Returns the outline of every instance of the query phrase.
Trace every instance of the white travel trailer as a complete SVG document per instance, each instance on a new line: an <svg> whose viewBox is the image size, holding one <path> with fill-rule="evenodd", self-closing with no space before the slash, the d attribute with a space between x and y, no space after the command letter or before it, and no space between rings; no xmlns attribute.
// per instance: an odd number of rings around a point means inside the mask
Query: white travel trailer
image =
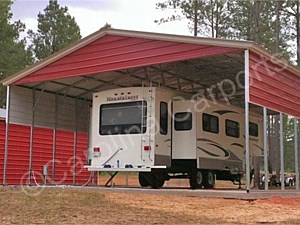
<svg viewBox="0 0 300 225"><path fill-rule="evenodd" d="M225 105L199 98L194 100L190 98L182 99L176 92L157 87L134 87L130 88L123 88L94 93L90 133L90 140L88 152L88 164L87 168L91 171L139 171L139 182L142 187L150 186L154 188L161 188L165 181L174 178L189 178L191 188L214 188L215 179L228 180L239 183L245 169L245 162L244 114L241 108ZM262 119L260 115L250 114L250 157L262 155Z"/></svg>

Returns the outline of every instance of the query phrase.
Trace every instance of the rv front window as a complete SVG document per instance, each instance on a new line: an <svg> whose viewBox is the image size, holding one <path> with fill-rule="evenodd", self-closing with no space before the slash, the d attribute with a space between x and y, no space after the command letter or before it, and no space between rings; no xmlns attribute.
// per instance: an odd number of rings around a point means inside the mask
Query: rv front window
<svg viewBox="0 0 300 225"><path fill-rule="evenodd" d="M139 101L137 102L130 102L120 103L104 104L100 106L100 122L99 131L101 135L107 135L130 134L137 134L146 132L146 126L147 104L145 101Z"/></svg>

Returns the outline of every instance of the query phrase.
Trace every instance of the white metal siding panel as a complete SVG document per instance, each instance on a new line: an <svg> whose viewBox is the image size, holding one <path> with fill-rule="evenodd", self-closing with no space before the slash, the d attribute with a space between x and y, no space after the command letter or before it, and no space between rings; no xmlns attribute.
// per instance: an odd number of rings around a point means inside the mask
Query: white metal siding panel
<svg viewBox="0 0 300 225"><path fill-rule="evenodd" d="M28 125L31 124L32 112L32 91L28 89L17 87L11 87L10 111L10 121L11 123Z"/></svg>
<svg viewBox="0 0 300 225"><path fill-rule="evenodd" d="M59 107L57 115L57 128L63 130L75 130L77 125L77 131L87 132L88 128L89 116L89 108L90 102L85 101L81 100L77 100L73 98L61 96L57 97L57 104L55 100L55 95L53 94L37 91L35 91L35 100L38 101L35 110L35 117L34 126L38 127L55 128L55 113L56 103L58 107ZM32 90L16 86L11 88L11 101L10 118L10 122L14 124L29 125L30 127L32 120L33 94ZM77 119L75 122L76 108L76 100L78 105L78 112Z"/></svg>

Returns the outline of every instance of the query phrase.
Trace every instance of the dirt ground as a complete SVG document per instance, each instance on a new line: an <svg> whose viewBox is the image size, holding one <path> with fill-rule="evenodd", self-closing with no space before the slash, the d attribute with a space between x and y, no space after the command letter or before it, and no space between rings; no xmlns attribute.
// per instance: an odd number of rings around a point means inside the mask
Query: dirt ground
<svg viewBox="0 0 300 225"><path fill-rule="evenodd" d="M249 201L226 199L205 198L177 196L157 194L107 192L95 189L76 189L64 188L30 189L22 190L21 188L3 187L0 190L0 223L5 224L76 224L167 224L251 224L264 223L269 224L273 223L282 224L300 224L300 198L289 199L276 197L264 200Z"/></svg>

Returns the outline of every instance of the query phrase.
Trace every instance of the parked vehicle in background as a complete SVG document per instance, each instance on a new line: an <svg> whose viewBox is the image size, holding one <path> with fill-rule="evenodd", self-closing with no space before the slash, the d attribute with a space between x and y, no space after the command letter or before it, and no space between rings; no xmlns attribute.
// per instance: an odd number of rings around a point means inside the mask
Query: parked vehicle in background
<svg viewBox="0 0 300 225"><path fill-rule="evenodd" d="M295 186L296 182L296 175L292 175L286 174L284 176L284 183L286 187L289 186ZM270 186L281 186L281 177L279 177L275 175L271 175L270 177L269 175L268 184ZM263 174L260 179L260 188L262 188L264 187L265 179L266 179L264 174Z"/></svg>

